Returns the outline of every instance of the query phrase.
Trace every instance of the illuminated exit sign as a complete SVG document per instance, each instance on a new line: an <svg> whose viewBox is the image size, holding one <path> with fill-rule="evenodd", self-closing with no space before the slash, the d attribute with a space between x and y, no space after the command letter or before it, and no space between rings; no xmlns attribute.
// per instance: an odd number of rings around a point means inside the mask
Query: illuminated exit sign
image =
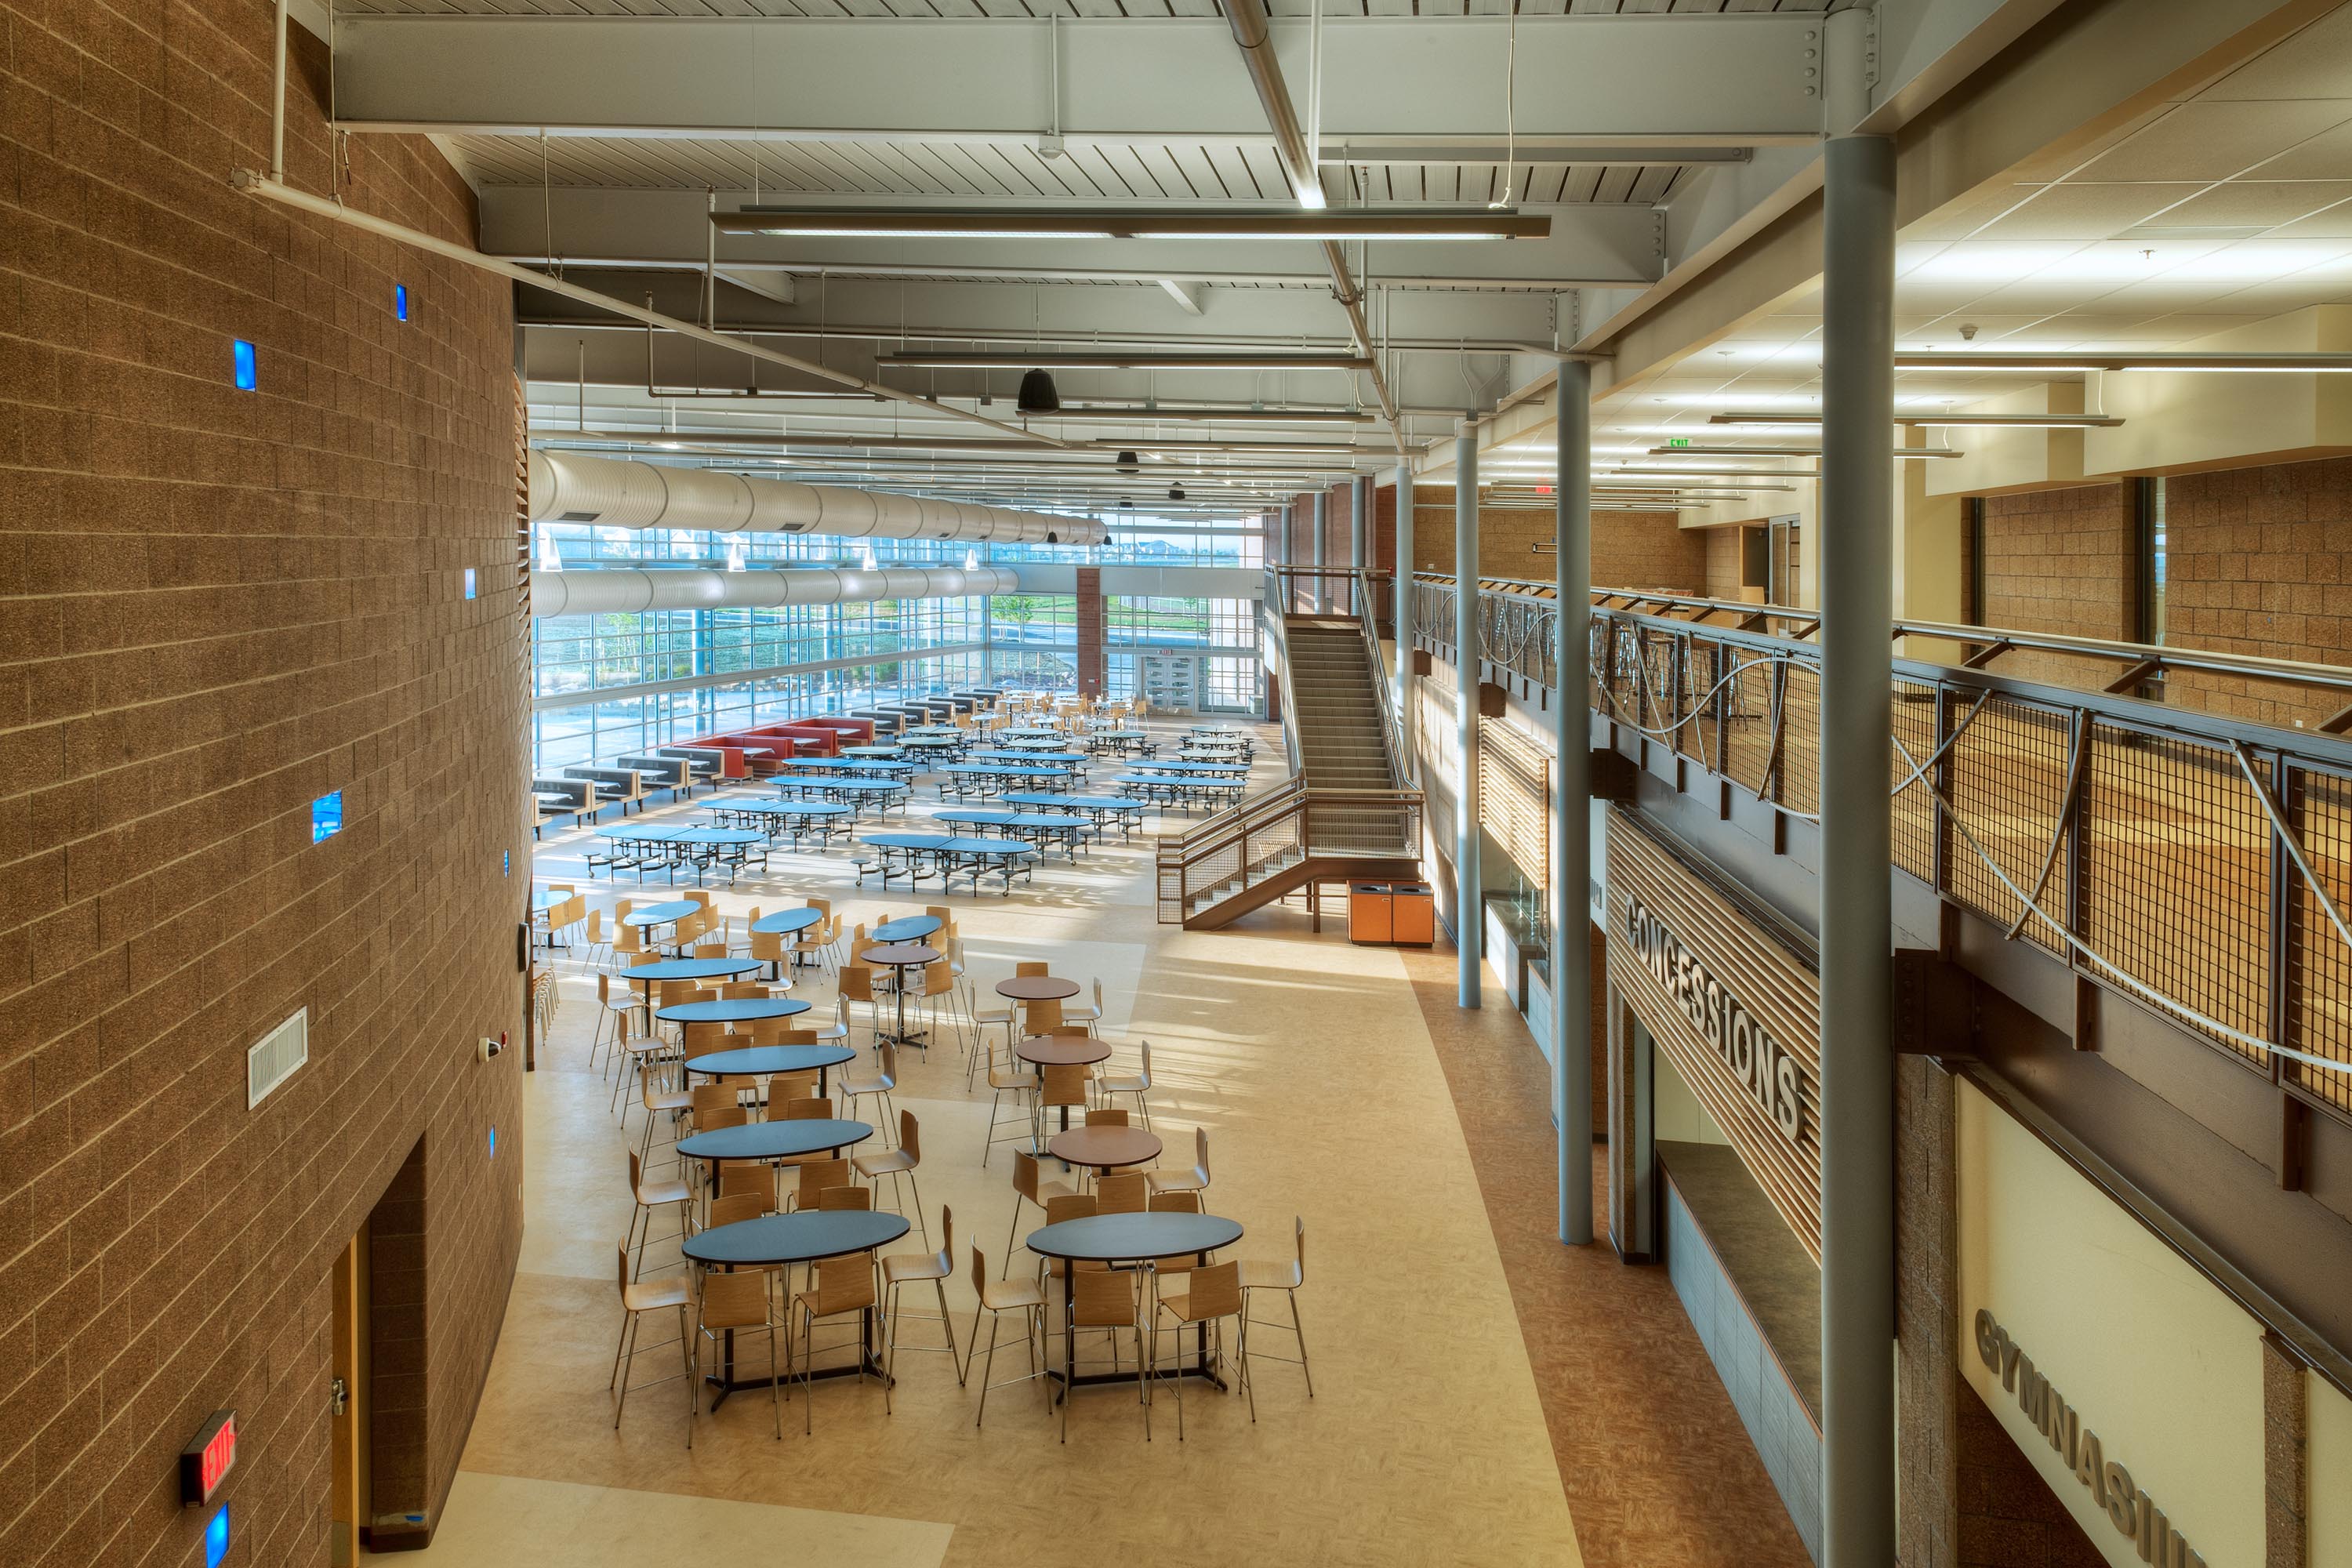
<svg viewBox="0 0 2352 1568"><path fill-rule="evenodd" d="M1690 446L1690 439L1684 437L1676 437L1669 439L1666 443L1668 447L1675 448L1685 448Z"/></svg>
<svg viewBox="0 0 2352 1568"><path fill-rule="evenodd" d="M209 1501L235 1465L236 1449L236 1415L232 1409L216 1411L180 1454L180 1489L184 1506L199 1506Z"/></svg>

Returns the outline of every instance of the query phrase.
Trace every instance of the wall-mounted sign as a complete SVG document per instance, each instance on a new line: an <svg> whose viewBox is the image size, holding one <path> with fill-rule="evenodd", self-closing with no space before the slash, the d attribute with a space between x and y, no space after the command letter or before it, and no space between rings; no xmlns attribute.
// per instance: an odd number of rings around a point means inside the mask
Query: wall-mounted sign
<svg viewBox="0 0 2352 1568"><path fill-rule="evenodd" d="M236 1447L236 1418L234 1410L216 1410L181 1452L179 1458L180 1490L184 1506L200 1506L209 1501L235 1465Z"/></svg>
<svg viewBox="0 0 2352 1568"><path fill-rule="evenodd" d="M2205 1568L2205 1560L2181 1537L2146 1490L2136 1486L2128 1468L2106 1456L2099 1436L2088 1427L1986 1309L1979 1309L1974 1317L1974 1336L1980 1361L1988 1370L1999 1375L2002 1390L2014 1395L2020 1409L2091 1495L2116 1530L2132 1542L2140 1560L2161 1568Z"/></svg>
<svg viewBox="0 0 2352 1568"><path fill-rule="evenodd" d="M1626 902L1625 931L1629 944L1727 1067L1748 1099L1792 1144L1799 1140L1804 1124L1798 1064L1769 1035L1740 1001L1643 900L1634 894Z"/></svg>

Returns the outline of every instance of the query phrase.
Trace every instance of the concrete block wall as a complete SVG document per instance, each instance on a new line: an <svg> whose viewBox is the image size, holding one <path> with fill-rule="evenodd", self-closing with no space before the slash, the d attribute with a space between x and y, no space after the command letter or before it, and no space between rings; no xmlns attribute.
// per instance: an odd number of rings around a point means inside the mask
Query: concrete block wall
<svg viewBox="0 0 2352 1568"><path fill-rule="evenodd" d="M1679 529L1671 515L1598 510L1592 514L1592 581L1599 585L1701 593L1706 583L1706 546L1703 531ZM1480 511L1480 570L1486 576L1545 580L1554 577L1557 564L1549 551L1538 554L1532 546L1554 538L1555 515L1551 509L1484 509ZM1454 506L1451 487L1416 487L1413 542L1415 570L1451 575L1454 568Z"/></svg>
<svg viewBox="0 0 2352 1568"><path fill-rule="evenodd" d="M0 0L0 1563L29 1568L201 1562L204 1514L178 1506L175 1455L214 1408L237 1410L242 1453L229 1482L238 1562L299 1565L328 1561L330 1267L425 1138L419 1480L427 1510L446 1492L496 1330L520 1239L519 1050L482 1065L474 1038L522 1023L514 925L526 903L525 701L517 606L511 312L507 285L233 192L230 171L268 164L273 8L263 1ZM287 156L291 184L456 240L474 237L470 193L423 139L353 138L339 176L323 120L325 50L297 30ZM310 1012L310 1062L255 1110L246 1109L246 1048L299 1006ZM340 788L346 826L314 845L310 803ZM257 345L259 388L232 385L232 337ZM411 320L394 319L394 285L409 289Z"/></svg>

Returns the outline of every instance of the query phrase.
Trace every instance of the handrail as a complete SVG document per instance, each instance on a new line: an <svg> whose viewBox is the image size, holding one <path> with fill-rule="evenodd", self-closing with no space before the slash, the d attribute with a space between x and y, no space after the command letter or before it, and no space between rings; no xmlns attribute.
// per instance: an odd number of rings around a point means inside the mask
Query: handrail
<svg viewBox="0 0 2352 1568"><path fill-rule="evenodd" d="M1381 656L1377 620L1374 614L1373 572L1358 573L1354 589L1360 630L1364 639L1384 744L1391 761L1391 777L1401 784L1413 775L1406 756L1392 697L1386 660Z"/></svg>
<svg viewBox="0 0 2352 1568"><path fill-rule="evenodd" d="M2288 725L2298 699L2352 691L2352 669L2260 657L1930 622L1895 622L1895 634L1972 648L1958 664L1890 657L1895 697L1888 773L1895 865L2013 939L2032 942L2074 971L2147 1003L2296 1099L2352 1119L2352 931L2338 921L2352 836L2352 705L2307 728ZM1821 650L1816 613L1662 594L1597 590L1586 626L1593 655L1586 700L1623 738L1688 759L1789 816L1819 822ZM1480 597L1477 654L1509 676L1549 687L1561 620L1556 600L1505 586ZM2106 659L2126 668L2101 689L2081 689L1988 668L2013 650ZM1453 579L1420 577L1411 596L1416 642L1454 658ZM2210 689L2185 680L2159 702L2131 694L2158 673L2271 683L2268 711L2240 718L2241 689L2216 691L2218 713L2186 705ZM1801 635L1756 629L1778 617ZM1717 611L1738 613L1740 625L1711 624Z"/></svg>
<svg viewBox="0 0 2352 1568"><path fill-rule="evenodd" d="M1287 613L1287 594L1274 573L1270 571L1267 590L1261 602L1266 635L1273 647L1281 712L1281 727L1288 769L1294 776L1301 772L1296 705L1290 657L1284 621Z"/></svg>

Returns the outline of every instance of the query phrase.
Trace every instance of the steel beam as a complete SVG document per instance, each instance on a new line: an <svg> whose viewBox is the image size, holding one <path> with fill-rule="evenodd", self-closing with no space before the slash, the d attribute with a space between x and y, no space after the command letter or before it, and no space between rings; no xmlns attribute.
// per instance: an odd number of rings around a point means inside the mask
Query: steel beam
<svg viewBox="0 0 2352 1568"><path fill-rule="evenodd" d="M1465 420L1457 429L1455 464L1455 549L1456 750L1461 770L1456 790L1455 858L1455 933L1458 959L1458 1005L1473 1010L1481 1006L1483 941L1483 887L1480 842L1479 730L1480 641L1478 637L1479 531L1476 426Z"/></svg>
<svg viewBox="0 0 2352 1568"><path fill-rule="evenodd" d="M1059 46L1059 124L1066 142L1163 141L1266 147L1269 131L1245 75L1233 69L1233 37L1223 18L1060 18L1054 39L1043 19L510 17L391 16L341 17L335 36L335 121L341 129L459 134L531 134L760 140L918 140L1034 144L1049 126ZM1517 105L1517 134L1734 147L1818 135L1820 102L1807 93L1822 19L1814 15L1520 16L1516 43L1519 78L1545 85ZM1504 16L1332 17L1323 23L1323 137L1494 141L1496 84L1507 42ZM1273 24L1271 46L1286 73L1306 70L1307 26L1286 19Z"/></svg>
<svg viewBox="0 0 2352 1568"><path fill-rule="evenodd" d="M1591 363L1570 358L1559 364L1556 397L1557 464L1555 524L1557 621L1553 707L1557 802L1553 816L1550 970L1552 978L1551 1079L1558 1161L1558 1235L1564 1244L1583 1245L1593 1240L1592 1206L1591 1028L1592 980L1589 932L1591 772L1588 698L1589 625L1584 607L1591 603Z"/></svg>
<svg viewBox="0 0 2352 1568"><path fill-rule="evenodd" d="M1824 149L1822 513L1831 532L1821 551L1821 1087L1823 1568L1884 1568L1895 1559L1894 1321L1894 1162L1889 764L1894 464L1888 436L1894 413L1893 315L1896 222L1896 148L1892 138L1838 134ZM1832 126L1850 126L1863 117L1869 15L1856 11L1830 17L1825 108Z"/></svg>
<svg viewBox="0 0 2352 1568"><path fill-rule="evenodd" d="M1410 463L1399 463L1393 473L1397 493L1394 531L1393 610L1395 646L1395 697L1400 743L1404 754L1399 761L1408 778L1418 778L1420 773L1415 739L1415 707L1412 691L1414 648L1412 588L1414 550L1413 476Z"/></svg>

